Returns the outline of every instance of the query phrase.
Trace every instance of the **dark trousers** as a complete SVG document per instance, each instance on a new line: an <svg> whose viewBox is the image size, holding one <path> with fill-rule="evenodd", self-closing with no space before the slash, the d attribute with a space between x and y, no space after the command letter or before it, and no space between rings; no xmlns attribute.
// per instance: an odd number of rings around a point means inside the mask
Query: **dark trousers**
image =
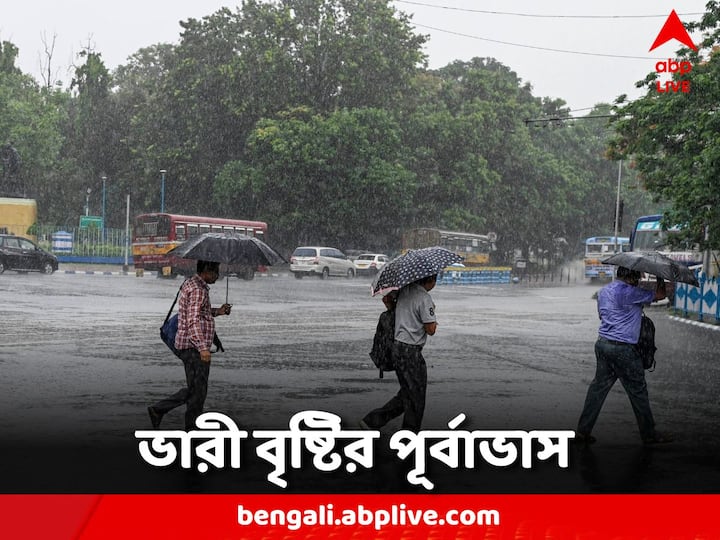
<svg viewBox="0 0 720 540"><path fill-rule="evenodd" d="M370 428L376 429L383 426L393 419L404 413L402 428L416 432L420 431L425 406L427 383L427 373L426 364L422 354L422 347L409 345L394 340L393 345L393 353L395 365L395 370L400 386L399 392L383 406L372 411L365 416L363 420Z"/></svg>
<svg viewBox="0 0 720 540"><path fill-rule="evenodd" d="M186 404L185 423L186 432L196 428L195 421L202 412L207 393L210 363L201 361L199 352L195 349L184 349L179 351L179 355L184 364L187 386L181 389L174 394L160 401L152 407L162 415L177 407Z"/></svg>
<svg viewBox="0 0 720 540"><path fill-rule="evenodd" d="M595 345L595 351L597 364L595 376L588 389L584 407L579 420L577 431L582 434L590 434L596 422L604 402L615 381L619 378L627 394L636 418L642 440L652 438L655 434L655 425L650 406L644 370L641 359L633 345L613 343L599 338Z"/></svg>

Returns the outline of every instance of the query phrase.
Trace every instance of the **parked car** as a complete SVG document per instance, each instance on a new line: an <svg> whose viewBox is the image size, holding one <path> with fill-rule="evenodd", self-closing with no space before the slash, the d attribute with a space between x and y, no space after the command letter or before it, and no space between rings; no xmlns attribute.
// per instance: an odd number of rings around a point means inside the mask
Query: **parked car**
<svg viewBox="0 0 720 540"><path fill-rule="evenodd" d="M354 261L359 255L369 252L365 249L362 250L352 249L347 249L343 251L348 257L349 259Z"/></svg>
<svg viewBox="0 0 720 540"><path fill-rule="evenodd" d="M360 275L366 274L367 275L373 275L380 271L389 260L388 256L384 254L368 253L364 253L357 257L354 262L357 274Z"/></svg>
<svg viewBox="0 0 720 540"><path fill-rule="evenodd" d="M343 276L349 278L355 277L356 273L355 265L347 257L344 253L335 248L327 247L302 246L295 249L290 259L290 270L298 280L305 276L317 275L322 279L332 276Z"/></svg>
<svg viewBox="0 0 720 540"><path fill-rule="evenodd" d="M7 270L12 270L21 272L34 271L38 271L47 274L51 274L58 269L58 260L56 256L43 250L31 241L25 238L12 235L0 234L0 274Z"/></svg>

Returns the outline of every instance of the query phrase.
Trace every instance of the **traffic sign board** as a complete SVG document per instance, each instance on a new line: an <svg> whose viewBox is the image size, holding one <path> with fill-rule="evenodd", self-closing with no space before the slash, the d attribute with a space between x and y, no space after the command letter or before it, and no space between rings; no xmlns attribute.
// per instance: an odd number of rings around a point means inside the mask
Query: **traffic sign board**
<svg viewBox="0 0 720 540"><path fill-rule="evenodd" d="M80 220L79 225L80 228L96 228L100 229L104 228L103 225L103 218L100 216L80 216Z"/></svg>

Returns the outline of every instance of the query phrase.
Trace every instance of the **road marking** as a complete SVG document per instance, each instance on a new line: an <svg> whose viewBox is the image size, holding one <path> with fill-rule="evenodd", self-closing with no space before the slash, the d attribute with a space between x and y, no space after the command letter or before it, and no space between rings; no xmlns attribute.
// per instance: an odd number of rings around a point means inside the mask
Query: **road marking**
<svg viewBox="0 0 720 540"><path fill-rule="evenodd" d="M675 316L668 316L669 319L688 324L714 330L720 330L720 325L702 322L684 318Z"/></svg>

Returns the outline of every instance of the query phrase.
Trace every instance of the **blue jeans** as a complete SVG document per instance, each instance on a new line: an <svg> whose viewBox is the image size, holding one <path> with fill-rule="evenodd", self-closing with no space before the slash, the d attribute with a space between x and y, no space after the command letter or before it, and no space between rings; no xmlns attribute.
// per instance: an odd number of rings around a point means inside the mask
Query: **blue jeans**
<svg viewBox="0 0 720 540"><path fill-rule="evenodd" d="M583 410L578 423L577 432L584 435L589 435L592 431L605 400L615 381L619 379L627 394L635 415L642 440L651 439L655 434L655 424L649 402L644 370L641 359L633 345L609 342L600 338L595 342L595 352L597 364L595 376L588 389Z"/></svg>

